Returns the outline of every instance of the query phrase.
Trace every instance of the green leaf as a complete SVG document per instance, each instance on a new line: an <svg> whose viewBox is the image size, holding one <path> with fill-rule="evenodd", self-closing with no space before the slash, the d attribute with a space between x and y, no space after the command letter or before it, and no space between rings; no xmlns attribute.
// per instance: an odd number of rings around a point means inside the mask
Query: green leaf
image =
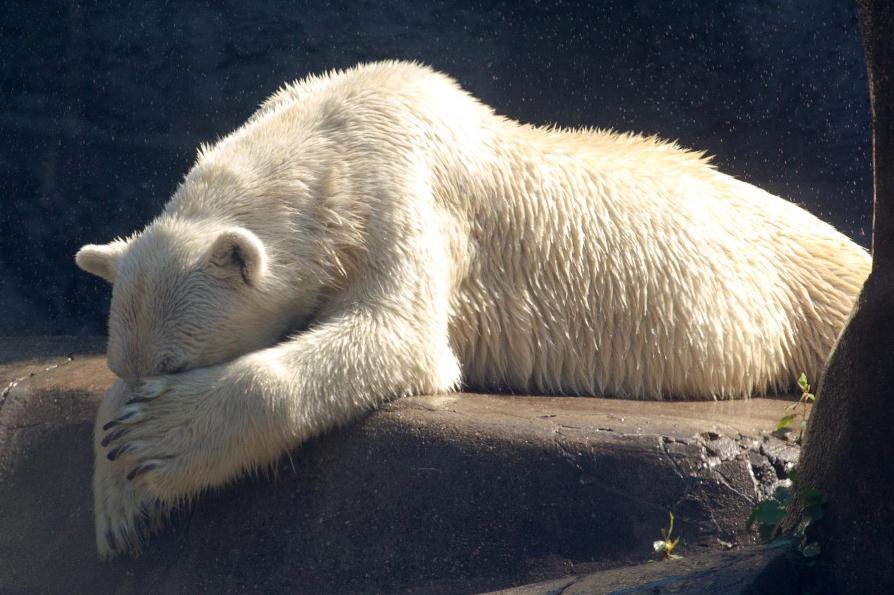
<svg viewBox="0 0 894 595"><path fill-rule="evenodd" d="M806 373L802 372L800 376L797 381L800 388L805 392L809 390L809 385L807 380Z"/></svg>
<svg viewBox="0 0 894 595"><path fill-rule="evenodd" d="M820 555L821 551L821 545L817 542L813 542L808 544L801 549L802 555L806 558L812 558Z"/></svg>
<svg viewBox="0 0 894 595"><path fill-rule="evenodd" d="M791 546L793 541L790 537L782 535L778 536L769 543L770 546L776 548L780 548L784 547L787 548Z"/></svg>
<svg viewBox="0 0 894 595"><path fill-rule="evenodd" d="M786 511L785 507L775 500L766 500L759 503L755 506L747 523L747 528L750 529L755 521L758 523L760 532L763 539L766 530L769 529L768 537L764 538L766 541L772 533L776 526L786 515Z"/></svg>
<svg viewBox="0 0 894 595"><path fill-rule="evenodd" d="M781 485L774 489L772 498L785 508L790 505L794 498L794 492L790 487Z"/></svg>
<svg viewBox="0 0 894 595"><path fill-rule="evenodd" d="M776 431L782 430L790 425L794 419L795 415L787 415L781 418L776 427Z"/></svg>

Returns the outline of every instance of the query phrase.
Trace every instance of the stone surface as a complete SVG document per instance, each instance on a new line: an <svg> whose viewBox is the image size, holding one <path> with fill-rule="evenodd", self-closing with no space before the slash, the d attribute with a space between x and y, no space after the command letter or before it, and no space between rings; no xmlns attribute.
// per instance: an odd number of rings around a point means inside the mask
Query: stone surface
<svg viewBox="0 0 894 595"><path fill-rule="evenodd" d="M299 448L281 461L274 478L253 478L206 496L150 541L142 558L100 563L95 556L92 525L91 437L94 409L113 379L102 357L103 340L0 338L0 545L0 592L283 592L358 591L461 592L484 591L647 560L671 509L675 513L682 551L687 557L750 542L743 526L756 498L770 490L785 472L776 438L765 436L783 413L784 401L768 399L732 402L639 402L586 398L462 394L409 398L392 403L359 422Z"/></svg>
<svg viewBox="0 0 894 595"><path fill-rule="evenodd" d="M707 554L675 560L648 563L596 572L588 575L574 576L501 590L498 595L591 595L595 594L620 595L654 595L665 594L686 595L727 595L800 593L801 569L788 546L756 546L735 551Z"/></svg>

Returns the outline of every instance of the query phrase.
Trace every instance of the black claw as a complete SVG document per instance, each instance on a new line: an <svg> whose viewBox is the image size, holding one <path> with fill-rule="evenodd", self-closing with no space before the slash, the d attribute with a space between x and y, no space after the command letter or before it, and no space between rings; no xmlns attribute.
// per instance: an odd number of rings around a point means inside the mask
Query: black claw
<svg viewBox="0 0 894 595"><path fill-rule="evenodd" d="M103 430L107 430L136 415L137 411L131 411L109 422L103 426Z"/></svg>
<svg viewBox="0 0 894 595"><path fill-rule="evenodd" d="M138 397L129 400L125 402L125 405L128 405L142 403L154 400L149 398Z"/></svg>
<svg viewBox="0 0 894 595"><path fill-rule="evenodd" d="M113 461L124 452L126 451L129 445L125 444L117 447L109 452L107 455L108 460Z"/></svg>
<svg viewBox="0 0 894 595"><path fill-rule="evenodd" d="M127 433L127 428L122 428L117 430L106 435L101 442L101 446L104 447L108 446L111 442L119 438Z"/></svg>
<svg viewBox="0 0 894 595"><path fill-rule="evenodd" d="M128 473L127 478L128 480L132 480L141 475L156 468L157 465L153 463L148 463L139 466Z"/></svg>
<svg viewBox="0 0 894 595"><path fill-rule="evenodd" d="M130 412L125 414L120 417L117 417L102 427L103 430L108 430L109 428L113 428L122 422L129 419L137 414L134 410Z"/></svg>

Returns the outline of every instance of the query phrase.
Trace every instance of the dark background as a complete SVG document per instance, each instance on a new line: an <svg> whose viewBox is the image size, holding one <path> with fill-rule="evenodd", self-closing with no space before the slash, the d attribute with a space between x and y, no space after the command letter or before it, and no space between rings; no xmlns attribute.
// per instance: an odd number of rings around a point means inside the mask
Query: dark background
<svg viewBox="0 0 894 595"><path fill-rule="evenodd" d="M720 169L801 204L866 246L869 242L871 185L868 99L855 9L841 0L772 0L737 3L682 1L575 2L520 0L501 2L402 0L378 2L68 2L3 2L0 23L0 334L104 334L109 287L75 268L72 257L82 243L107 241L141 227L160 209L192 162L197 144L225 135L283 82L314 72L382 58L418 59L448 73L500 113L526 122L607 127L658 134L713 154Z"/></svg>

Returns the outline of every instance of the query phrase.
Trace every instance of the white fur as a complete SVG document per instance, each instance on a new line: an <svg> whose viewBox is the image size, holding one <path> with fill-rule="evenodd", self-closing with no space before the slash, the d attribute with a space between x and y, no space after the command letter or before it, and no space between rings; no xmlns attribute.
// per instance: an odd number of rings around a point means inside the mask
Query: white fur
<svg viewBox="0 0 894 595"><path fill-rule="evenodd" d="M415 64L386 61L306 79L279 90L240 128L201 154L162 215L120 249L87 250L80 266L115 281L110 325L109 366L125 380L114 387L97 421L96 534L101 555L138 548L135 509L156 502L152 520L177 503L270 463L296 444L401 395L450 391L464 383L478 388L660 399L732 398L788 388L801 371L816 378L869 270L870 258L860 247L803 209L714 170L703 157L659 140L596 130L573 131L525 126L495 115L447 77ZM126 433L103 447L104 423L121 416ZM115 462L104 460L108 449L123 448ZM134 468L146 471L130 482L121 478Z"/></svg>

